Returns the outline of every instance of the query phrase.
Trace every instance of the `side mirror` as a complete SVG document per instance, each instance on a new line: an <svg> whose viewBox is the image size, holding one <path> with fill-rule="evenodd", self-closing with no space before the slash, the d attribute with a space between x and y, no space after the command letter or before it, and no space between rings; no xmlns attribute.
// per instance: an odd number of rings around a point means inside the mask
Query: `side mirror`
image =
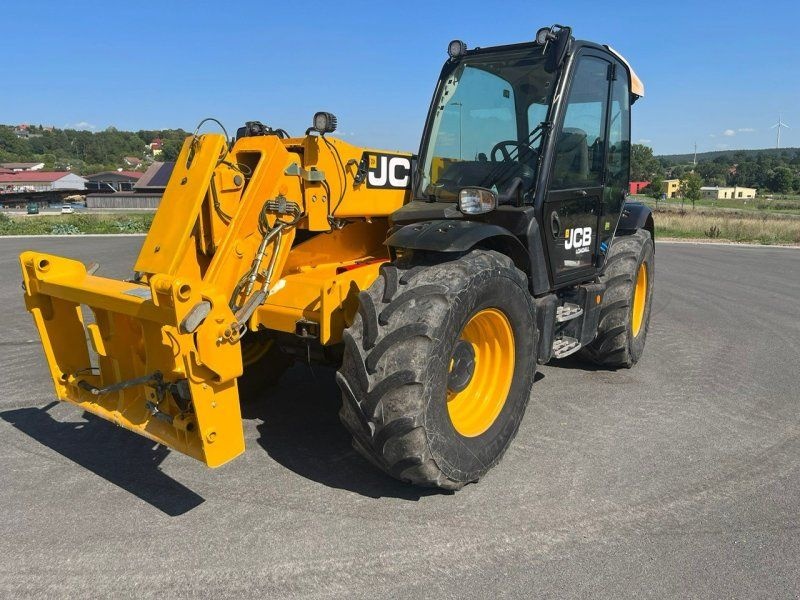
<svg viewBox="0 0 800 600"><path fill-rule="evenodd" d="M556 38L548 44L547 50L548 52L545 64L545 70L549 73L554 72L561 67L569 50L571 39L571 27L560 27L556 32L550 31Z"/></svg>

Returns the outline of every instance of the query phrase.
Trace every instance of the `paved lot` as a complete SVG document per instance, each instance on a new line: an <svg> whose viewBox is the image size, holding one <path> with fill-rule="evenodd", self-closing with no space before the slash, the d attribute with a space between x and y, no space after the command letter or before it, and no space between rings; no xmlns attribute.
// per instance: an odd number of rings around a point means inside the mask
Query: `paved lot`
<svg viewBox="0 0 800 600"><path fill-rule="evenodd" d="M384 477L353 453L336 417L338 393L330 371L294 367L270 401L246 408L247 453L216 471L65 405L55 404L32 323L23 308L16 254L27 246L101 262L101 275L125 276L133 262L141 238L0 240L0 300L4 308L0 387L0 597L73 597L423 597L799 597L800 582L800 250L664 244L657 249L657 286L648 348L636 369L615 372L583 370L576 362L544 367L520 433L502 463L479 483L454 494L421 492Z"/></svg>

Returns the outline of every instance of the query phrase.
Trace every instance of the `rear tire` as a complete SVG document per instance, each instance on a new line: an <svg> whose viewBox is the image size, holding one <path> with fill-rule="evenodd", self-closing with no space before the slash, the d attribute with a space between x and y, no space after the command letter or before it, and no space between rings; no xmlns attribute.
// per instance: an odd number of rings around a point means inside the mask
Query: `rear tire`
<svg viewBox="0 0 800 600"><path fill-rule="evenodd" d="M352 326L344 332L345 352L337 380L344 394L340 418L352 435L354 448L382 470L399 479L419 485L456 489L479 478L498 462L516 434L525 411L535 373L537 340L534 307L525 276L507 256L492 251L474 250L463 256L403 265L388 264L381 267L381 275L368 290L360 293L360 309ZM458 399L460 412L453 409Z"/></svg>
<svg viewBox="0 0 800 600"><path fill-rule="evenodd" d="M635 234L616 237L613 241L607 258L604 272L600 279L607 285L602 301L598 330L595 340L582 351L582 355L598 365L615 368L622 367L630 368L641 358L649 325L654 277L654 244L648 230L638 229Z"/></svg>

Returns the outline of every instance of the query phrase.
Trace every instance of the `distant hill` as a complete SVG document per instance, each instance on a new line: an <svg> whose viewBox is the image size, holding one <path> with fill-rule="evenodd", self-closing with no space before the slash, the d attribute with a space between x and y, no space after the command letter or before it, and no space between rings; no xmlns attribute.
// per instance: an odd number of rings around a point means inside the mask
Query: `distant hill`
<svg viewBox="0 0 800 600"><path fill-rule="evenodd" d="M138 168L142 170L158 156L158 160L175 160L188 133L180 129L124 131L111 127L96 132L71 129L60 129L38 125L0 125L0 163L15 162L43 162L46 170L69 170L78 174L85 174L118 169Z"/></svg>
<svg viewBox="0 0 800 600"><path fill-rule="evenodd" d="M748 158L753 158L763 155L771 157L779 157L792 158L800 154L800 148L795 147L775 149L777 148L755 149L731 150L723 150L697 153L697 161L702 162L711 161L721 156L727 159L731 163L735 162L734 155L742 155ZM676 154L658 155L655 157L669 164L685 164L693 162L694 156L693 152L685 154Z"/></svg>

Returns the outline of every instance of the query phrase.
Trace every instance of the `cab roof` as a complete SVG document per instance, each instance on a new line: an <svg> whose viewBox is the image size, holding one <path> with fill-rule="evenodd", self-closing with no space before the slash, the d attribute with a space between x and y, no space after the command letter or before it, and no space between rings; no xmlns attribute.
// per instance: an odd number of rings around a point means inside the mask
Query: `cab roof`
<svg viewBox="0 0 800 600"><path fill-rule="evenodd" d="M644 97L644 85L642 81L635 72L629 62L618 51L607 45L604 47L610 52L624 64L625 64L629 71L631 82L631 93L639 97Z"/></svg>

